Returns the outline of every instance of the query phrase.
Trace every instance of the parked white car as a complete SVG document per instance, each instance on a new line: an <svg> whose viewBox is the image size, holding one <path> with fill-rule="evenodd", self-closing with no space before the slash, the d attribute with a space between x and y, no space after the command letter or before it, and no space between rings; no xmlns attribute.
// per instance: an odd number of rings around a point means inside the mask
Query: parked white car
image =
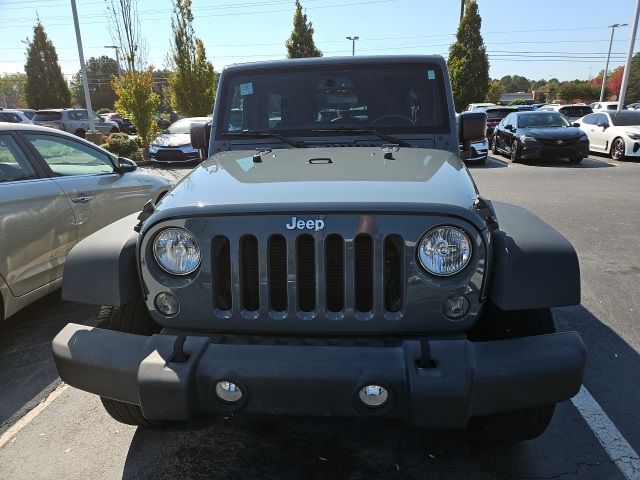
<svg viewBox="0 0 640 480"><path fill-rule="evenodd" d="M640 157L640 111L625 110L620 112L607 110L599 110L580 119L575 123L588 135L591 151L609 154L614 160L622 160L626 157Z"/></svg>
<svg viewBox="0 0 640 480"><path fill-rule="evenodd" d="M599 110L611 110L616 111L618 107L618 102L613 101L609 101L607 102L594 102L590 104L590 105L594 111Z"/></svg>
<svg viewBox="0 0 640 480"><path fill-rule="evenodd" d="M466 110L467 111L476 111L480 109L483 109L487 107L496 106L496 104L492 103L472 103L470 104L469 104Z"/></svg>
<svg viewBox="0 0 640 480"><path fill-rule="evenodd" d="M15 123L27 124L31 124L32 122L26 115L22 110L14 109L6 109L0 108L0 122Z"/></svg>

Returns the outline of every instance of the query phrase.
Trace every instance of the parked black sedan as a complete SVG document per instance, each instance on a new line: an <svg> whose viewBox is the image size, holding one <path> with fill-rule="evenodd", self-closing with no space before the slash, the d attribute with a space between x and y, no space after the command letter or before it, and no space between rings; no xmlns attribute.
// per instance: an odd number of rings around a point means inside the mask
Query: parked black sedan
<svg viewBox="0 0 640 480"><path fill-rule="evenodd" d="M513 163L523 160L545 158L568 158L571 163L578 163L589 155L589 141L586 134L578 128L573 126L558 112L544 112L539 111L525 111L509 113L495 128L492 149L493 153L509 155Z"/></svg>

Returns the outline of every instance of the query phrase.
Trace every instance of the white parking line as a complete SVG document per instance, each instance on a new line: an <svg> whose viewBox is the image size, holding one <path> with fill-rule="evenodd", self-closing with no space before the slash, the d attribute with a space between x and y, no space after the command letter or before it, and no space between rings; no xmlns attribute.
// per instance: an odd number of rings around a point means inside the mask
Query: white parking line
<svg viewBox="0 0 640 480"><path fill-rule="evenodd" d="M572 398L572 403L576 407L591 429L600 443L623 474L627 480L640 480L640 457L622 435L597 402L583 385L577 395Z"/></svg>
<svg viewBox="0 0 640 480"><path fill-rule="evenodd" d="M68 385L63 383L50 393L44 400L31 410L3 434L0 437L0 449L8 442L15 437L18 432L27 425L40 413L67 389Z"/></svg>

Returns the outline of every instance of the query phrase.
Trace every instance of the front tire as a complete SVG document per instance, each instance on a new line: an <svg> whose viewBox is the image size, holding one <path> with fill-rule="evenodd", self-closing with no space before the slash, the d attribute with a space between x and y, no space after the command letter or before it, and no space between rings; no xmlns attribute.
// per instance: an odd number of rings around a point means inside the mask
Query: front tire
<svg viewBox="0 0 640 480"><path fill-rule="evenodd" d="M147 310L142 298L137 298L122 306L102 306L99 311L97 325L100 328L142 335L151 335L160 331L160 326L154 322ZM115 420L123 424L146 427L160 427L164 423L146 419L143 414L140 406L102 397L100 397L103 405L108 414Z"/></svg>
<svg viewBox="0 0 640 480"><path fill-rule="evenodd" d="M610 155L612 159L619 161L623 161L625 157L625 148L626 148L624 140L618 136L612 143L610 151Z"/></svg>
<svg viewBox="0 0 640 480"><path fill-rule="evenodd" d="M555 405L545 405L471 418L467 426L467 430L474 438L495 443L521 441L533 439L544 433L551 421L554 413ZM555 325L552 314L549 308L506 312L501 310L492 305L487 305L481 319L472 330L468 332L468 338L473 341L482 341L501 340L556 333Z"/></svg>
<svg viewBox="0 0 640 480"><path fill-rule="evenodd" d="M491 147L493 155L498 155L499 153L497 145L497 139L494 135L492 142L492 147Z"/></svg>
<svg viewBox="0 0 640 480"><path fill-rule="evenodd" d="M510 159L512 163L519 163L521 160L521 153L519 145L517 140L513 140L512 145L511 143Z"/></svg>
<svg viewBox="0 0 640 480"><path fill-rule="evenodd" d="M77 136L81 138L86 138L86 133L83 129L79 129L74 132L74 134Z"/></svg>

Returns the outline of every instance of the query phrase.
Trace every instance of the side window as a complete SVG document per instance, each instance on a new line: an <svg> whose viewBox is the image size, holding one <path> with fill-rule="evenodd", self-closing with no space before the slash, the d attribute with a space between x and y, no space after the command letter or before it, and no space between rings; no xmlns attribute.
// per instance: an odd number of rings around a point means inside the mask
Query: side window
<svg viewBox="0 0 640 480"><path fill-rule="evenodd" d="M596 124L609 124L609 121L606 115L602 114L599 114L597 115Z"/></svg>
<svg viewBox="0 0 640 480"><path fill-rule="evenodd" d="M7 182L26 180L38 177L33 167L26 158L12 137L8 135L0 135L0 184Z"/></svg>
<svg viewBox="0 0 640 480"><path fill-rule="evenodd" d="M87 111L83 110L75 111L77 120L88 120L88 115Z"/></svg>
<svg viewBox="0 0 640 480"><path fill-rule="evenodd" d="M591 125L594 125L596 122L597 114L588 114L590 115L586 115L583 119L583 123Z"/></svg>
<svg viewBox="0 0 640 480"><path fill-rule="evenodd" d="M77 120L77 113L72 111L68 112L67 113L67 118L70 120Z"/></svg>
<svg viewBox="0 0 640 480"><path fill-rule="evenodd" d="M114 172L113 165L108 155L80 142L70 139L53 135L39 134L28 134L24 137L31 143L56 176L93 175L110 174Z"/></svg>

